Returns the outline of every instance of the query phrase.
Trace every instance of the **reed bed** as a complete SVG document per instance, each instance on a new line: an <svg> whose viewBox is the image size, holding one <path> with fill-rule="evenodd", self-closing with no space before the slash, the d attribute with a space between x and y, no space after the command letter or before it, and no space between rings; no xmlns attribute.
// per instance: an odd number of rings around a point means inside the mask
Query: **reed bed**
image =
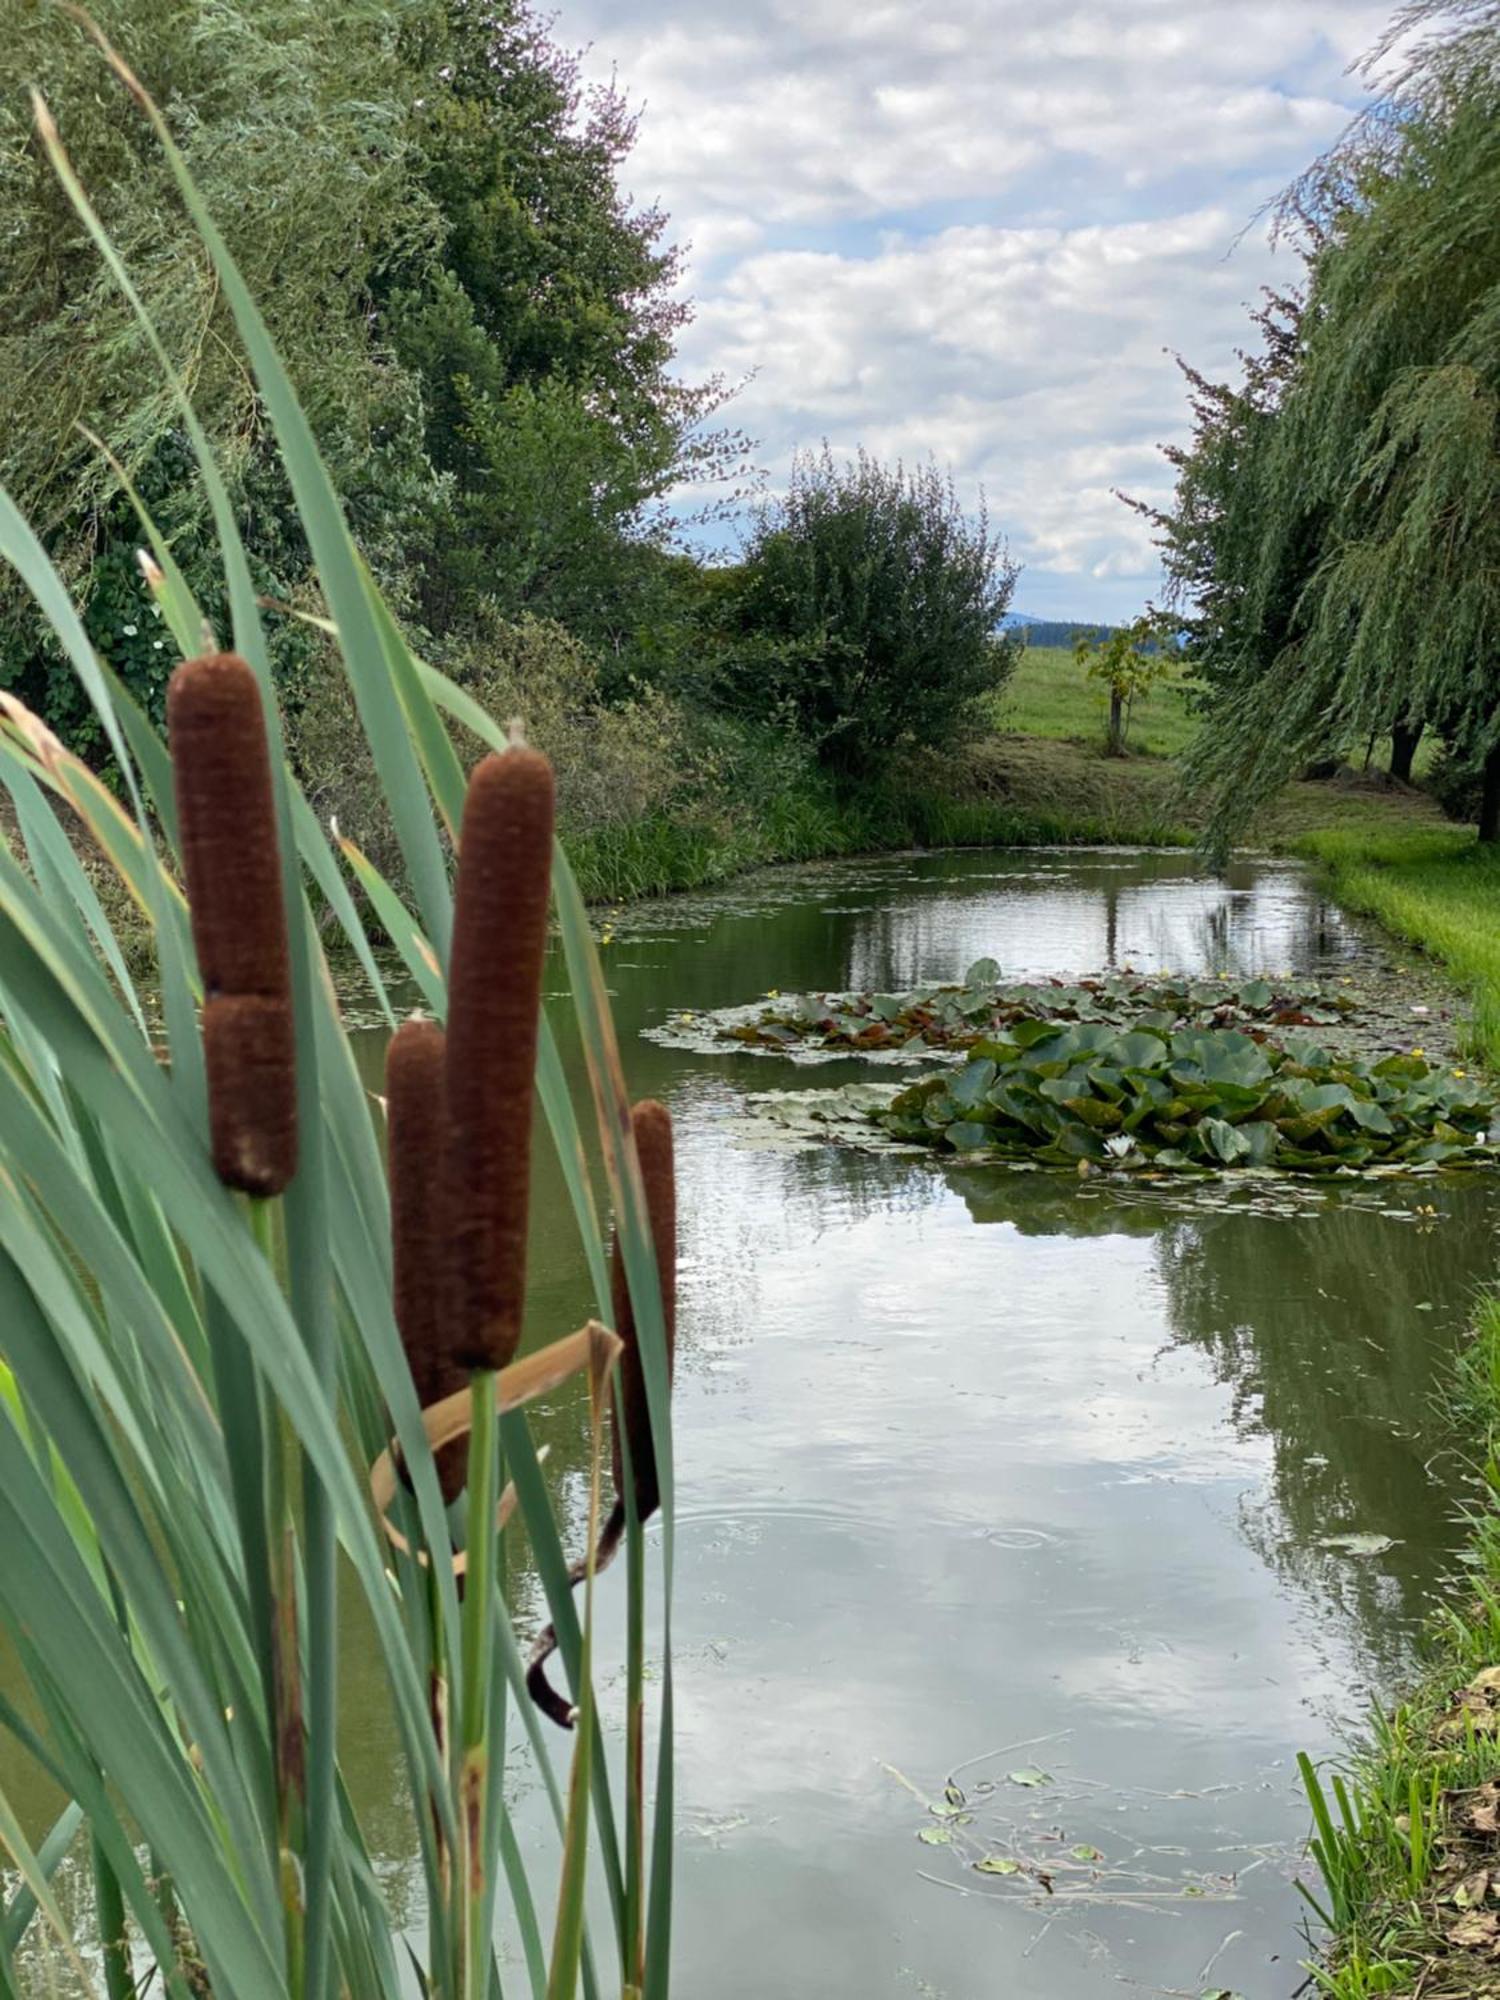
<svg viewBox="0 0 1500 2000"><path fill-rule="evenodd" d="M36 126L66 194L150 339L215 513L229 629L212 634L152 518L140 511L144 571L180 654L164 741L92 646L36 532L0 493L0 556L17 570L94 708L111 758L108 784L9 698L0 705L0 773L18 828L0 856L0 1612L24 1684L0 1693L0 1725L68 1801L51 1829L31 1829L0 1790L0 1835L13 1867L0 1926L0 1995L12 1994L35 1925L84 1991L367 2000L419 1991L433 2000L667 1995L672 1913L672 1230L663 1223L664 1112L631 1107L581 897L553 833L547 764L484 715L463 714L493 751L467 781L448 733L459 692L415 660L354 547L305 418L252 300L154 104L98 35L125 115L149 119L177 180L187 228L212 263L279 445L360 719L398 833L407 899L315 817L287 768L259 605L227 492L189 397L40 100ZM394 1715L425 1896L419 1933L398 1926L336 1759L340 1577L360 1598ZM596 1302L584 1327L523 1327L531 1108L537 1099L560 1160ZM570 1561L526 1413L574 1376L588 1388L588 1539ZM556 1736L526 1691L525 1634L512 1620L497 1522L522 1519L554 1628L571 1737ZM607 1732L593 1689L593 1600L611 1482L627 1601L625 1729ZM327 924L361 965L392 1034L384 1108L363 1091L323 954ZM581 1119L539 999L550 926L560 930L591 1090ZM151 931L159 1012L146 1002L79 854L93 843ZM520 1737L542 1776L553 1835L523 1843L506 1791L507 1745ZM399 1022L359 912L371 908L423 996L421 1015ZM646 1761L646 1650L653 1660L655 1768ZM65 1862L92 1877L91 1896L58 1894Z"/></svg>

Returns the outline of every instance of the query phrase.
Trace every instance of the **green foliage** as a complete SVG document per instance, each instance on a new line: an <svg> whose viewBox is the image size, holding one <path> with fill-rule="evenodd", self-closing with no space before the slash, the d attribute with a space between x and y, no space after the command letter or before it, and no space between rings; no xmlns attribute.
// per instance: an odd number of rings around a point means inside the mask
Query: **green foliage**
<svg viewBox="0 0 1500 2000"><path fill-rule="evenodd" d="M1495 1099L1476 1079L1436 1068L1417 1055L1388 1055L1372 1063L1333 1053L1302 1036L1279 1045L1227 1028L1170 1029L1144 1018L1123 1034L1111 1023L1064 1022L1019 1018L999 1037L980 1041L962 1069L926 1078L897 1095L875 1119L893 1137L968 1155L981 1153L1063 1166L1092 1161L1116 1170L1173 1171L1254 1167L1317 1172L1382 1165L1456 1164L1495 1157L1486 1135Z"/></svg>
<svg viewBox="0 0 1500 2000"><path fill-rule="evenodd" d="M189 381L247 525L247 549L259 588L289 596L308 572L307 549L209 259L181 238L171 180L141 121L122 117L114 92L100 86L100 56L75 19L36 0L7 0L0 50L0 201L8 217L0 272L0 476L39 525L64 574L80 588L85 618L144 698L160 691L159 654L126 643L156 621L133 562L140 529L107 461L79 425L94 431L136 481L201 600L220 616L224 587L187 438L131 309L100 268L30 131L29 84L45 92L79 173L98 191L105 221L137 276L170 353ZM433 242L439 222L408 174L407 116L412 83L401 62L401 13L362 0L338 13L257 0L198 7L183 0L120 0L97 11L150 90L164 102L288 360L372 562L381 574L398 575L432 476L419 450L417 386L370 329L370 287L383 260ZM0 595L0 677L84 748L100 747L59 655L21 593L8 581Z"/></svg>
<svg viewBox="0 0 1500 2000"><path fill-rule="evenodd" d="M1109 708L1106 747L1110 754L1123 755L1135 702L1172 673L1176 662L1165 645L1159 621L1149 614L1100 638L1083 631L1074 638L1073 660L1089 680L1100 683L1108 692Z"/></svg>
<svg viewBox="0 0 1500 2000"><path fill-rule="evenodd" d="M686 312L662 214L633 208L617 183L635 128L617 92L589 91L523 0L403 0L395 7L359 0L331 15L308 0L112 0L98 12L166 111L265 312L376 577L439 638L500 613L556 617L616 659L672 622L676 575L663 558L677 528L662 496L733 464L740 444L708 425L721 391L679 382L670 365ZM28 83L43 86L82 178L93 188L223 462L259 592L305 606L315 593L310 555L253 379L242 367L210 260L182 247L170 222L178 201L158 154L97 86L98 55L75 19L40 0L0 0L0 196L8 219L0 265L0 475L26 508L131 689L151 707L161 684L149 600L133 564L139 533L133 507L87 425L141 491L198 598L216 619L224 615L223 576L186 435L127 303L104 277L29 135ZM81 749L98 750L94 721L23 594L0 588L0 677ZM278 675L295 676L308 649L304 634L284 623L272 629Z"/></svg>
<svg viewBox="0 0 1500 2000"><path fill-rule="evenodd" d="M1017 643L997 634L1017 573L984 515L966 519L951 483L930 466L914 472L881 466L863 451L851 464L839 464L825 444L821 452L798 457L786 499L761 511L746 551L736 608L738 643L731 641L722 679L723 698L744 713L788 723L813 747L822 763L843 775L866 774L904 746L945 743L983 697L999 689L1014 661Z"/></svg>
<svg viewBox="0 0 1500 2000"><path fill-rule="evenodd" d="M622 824L649 820L712 782L717 766L712 746L671 698L646 685L606 702L597 659L567 629L553 622L527 618L512 624L486 609L462 638L443 650L444 671L493 718L521 720L528 738L551 757L556 773L559 826L571 842ZM296 707L289 719L289 749L303 785L321 818L336 823L388 876L400 880L399 847L373 759L360 737L354 699L331 647L324 645L298 678ZM483 755L484 743L465 730L455 739L466 767Z"/></svg>
<svg viewBox="0 0 1500 2000"><path fill-rule="evenodd" d="M705 428L724 395L716 382L694 387L670 372L676 334L690 313L678 290L681 268L660 210L632 208L617 183L635 135L635 120L616 89L583 90L576 60L553 45L542 21L522 5L484 3L448 8L421 48L421 73L433 81L413 118L414 176L443 225L437 261L418 259L379 288L392 347L423 384L427 452L444 485L423 549L422 601L428 625L442 634L487 599L509 618L530 614L561 620L586 642L617 651L663 611L662 553L676 524L660 503L669 488L727 471L741 441Z"/></svg>
<svg viewBox="0 0 1500 2000"><path fill-rule="evenodd" d="M1206 788L1221 844L1298 764L1399 725L1433 727L1462 755L1490 767L1481 823L1486 839L1500 833L1500 498L1500 122L1495 77L1500 28L1492 9L1470 8L1458 34L1420 40L1407 53L1387 102L1292 192L1309 265L1304 299L1275 302L1260 317L1271 339L1237 392L1195 379L1196 441L1181 462L1177 503L1163 526L1165 552L1178 593L1195 606L1196 662L1206 684L1205 727L1188 761L1189 778Z"/></svg>
<svg viewBox="0 0 1500 2000"><path fill-rule="evenodd" d="M242 1202L215 1178L208 1142L197 967L181 898L169 749L94 646L39 538L0 490L0 547L77 678L112 756L123 803L16 703L0 724L0 774L15 832L0 842L0 1284L7 1338L0 1388L0 1621L26 1691L0 1720L67 1801L55 1833L35 1848L2 1796L0 1834L25 1881L0 1930L0 1990L16 1990L12 1955L30 1921L50 1926L80 1971L106 1955L111 1993L161 1982L164 1993L390 2000L408 1991L478 2000L498 1990L497 1927L520 1940L506 1986L544 2000L615 1989L664 2000L669 1980L673 1808L670 1630L662 1623L655 1779L604 1730L593 1695L593 1581L576 1607L553 1492L541 1473L523 1391L588 1366L590 1419L575 1450L596 1543L606 1342L587 1330L506 1372L474 1376L463 1600L453 1578L454 1533L392 1310L389 1199L378 1126L337 1003L308 884L363 966L380 1015L394 1024L388 993L327 836L284 762L267 635L229 490L179 375L162 374L213 509L230 639L256 675L269 734L295 1019L300 1164L276 1207ZM442 1019L452 902L442 846L464 803L462 768L442 718L463 692L419 666L356 552L311 428L244 281L154 106L117 95L101 67L96 84L121 126L146 113L194 226L172 253L209 259L285 467L287 501L323 584L363 739L387 799L412 907L348 850L428 1008ZM536 1083L600 1316L612 1315L605 1213L611 1213L636 1324L661 1492L660 1590L671 1593L673 1510L666 1339L655 1259L603 981L574 879L559 851L552 884L578 1035L601 1125L591 1167L551 1029L544 1021ZM421 1927L391 1901L338 1768L338 1687L350 1613L402 1747L408 1851L423 1899ZM530 1703L494 1528L501 1446L579 1716L571 1786L562 1794ZM156 962L148 1009L80 854L93 842L151 924ZM628 1735L640 1745L649 1561L633 1518L624 1577ZM156 556L155 599L179 652L198 646L205 614L154 518L138 523ZM527 1734L555 1839L515 1838L508 1747ZM49 1882L84 1819L96 1892L90 1909L60 1909ZM371 1467L389 1468L392 1539L374 1517ZM94 217L54 148L53 159L81 219Z"/></svg>
<svg viewBox="0 0 1500 2000"><path fill-rule="evenodd" d="M1324 511L1300 490L1280 496L1280 510L1272 515L1264 489L1266 457L1284 396L1297 364L1302 306L1298 294L1266 294L1251 316L1261 344L1246 357L1244 379L1238 387L1213 383L1182 361L1194 431L1190 446L1163 448L1176 474L1176 493L1169 511L1129 502L1154 525L1167 579L1167 604L1186 641L1183 665L1203 683L1199 706L1212 713L1237 686L1258 684L1285 644L1296 603L1316 562Z"/></svg>

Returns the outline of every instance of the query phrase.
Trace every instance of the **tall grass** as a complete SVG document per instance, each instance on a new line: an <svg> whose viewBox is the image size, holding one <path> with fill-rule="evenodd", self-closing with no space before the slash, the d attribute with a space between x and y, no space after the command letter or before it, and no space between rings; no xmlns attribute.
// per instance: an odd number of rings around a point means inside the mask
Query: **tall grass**
<svg viewBox="0 0 1500 2000"><path fill-rule="evenodd" d="M287 770L259 608L226 489L186 392L40 101L37 128L68 197L148 335L195 452L216 523L231 630L214 636L250 664L263 708L288 942L298 1153L286 1190L246 1199L215 1174L199 1013L205 996L182 879L181 830L168 749L94 649L36 534L0 493L0 555L19 572L94 708L119 777L107 787L12 699L0 714L0 770L19 832L0 854L0 1613L26 1685L0 1693L0 1725L57 1783L68 1802L52 1832L35 1840L0 1793L0 1832L21 1883L0 1921L0 1993L16 1990L15 1955L30 1923L49 1928L86 1990L229 1996L430 1996L667 1994L671 1932L673 1495L667 1330L630 1105L581 898L565 855L553 854L553 892L590 1078L602 1187L544 1020L535 1086L568 1185L598 1319L515 1361L502 1341L466 1355L470 1386L422 1411L393 1312L390 1212L380 1130L351 1057L311 904L331 913L393 1028L395 1013L339 863L352 868L436 1018L445 1018L453 903L445 853L458 839L466 788L444 716L458 694L415 661L354 548L306 421L260 317L155 107L103 39L127 115L148 117L171 165L198 248L211 259L276 437L397 836L409 903L322 828ZM639 1510L627 1507L628 1685L643 1700L646 1633L658 1658L655 1776L607 1736L592 1689L594 1562L571 1563L540 1472L525 1405L574 1372L588 1377L591 1414L590 1533L598 1526L613 1356L607 1212L626 1279L663 1524L648 1561ZM421 1935L399 1931L336 1758L340 1575L360 1598L394 1714L426 1900ZM526 1682L495 1534L496 1507L524 1518L577 1717L566 1784L559 1783ZM152 931L160 1014L136 986L79 851L101 849ZM153 521L141 514L147 576L183 657L204 651L205 622ZM555 1830L550 1851L523 1851L506 1789L507 1743L528 1738ZM63 1910L53 1875L83 1826L95 1888L87 1930ZM445 1510L433 1447L468 1432L468 1508ZM495 1940L503 1926L521 1945L502 1982ZM465 719L503 750L492 721Z"/></svg>
<svg viewBox="0 0 1500 2000"><path fill-rule="evenodd" d="M1462 1569L1430 1627L1428 1662L1414 1689L1388 1714L1377 1715L1366 1741L1338 1772L1319 1773L1305 1756L1298 1760L1314 1821L1308 1849L1318 1879L1304 1891L1326 1935L1312 1971L1317 1990L1332 2000L1369 2000L1375 1995L1423 1993L1447 2000L1493 1991L1493 1957L1483 1938L1465 1937L1461 1920L1474 1903L1458 1893L1461 1884L1493 1870L1494 1838L1470 1812L1497 1775L1496 1743L1488 1690L1500 1649L1500 1298L1492 1294L1479 1301L1471 1341L1460 1354L1451 1408L1456 1444L1472 1464L1474 1483Z"/></svg>
<svg viewBox="0 0 1500 2000"><path fill-rule="evenodd" d="M1114 844L1188 845L1192 836L1172 823L1155 796L1091 797L1085 785L1037 786L1034 765L1014 771L1014 796L985 796L980 787L994 777L988 760L970 754L945 779L929 767L916 777L889 777L846 791L816 774L745 810L709 820L663 815L600 829L575 842L571 852L578 880L588 900L608 903L711 886L759 866L875 854L913 848Z"/></svg>

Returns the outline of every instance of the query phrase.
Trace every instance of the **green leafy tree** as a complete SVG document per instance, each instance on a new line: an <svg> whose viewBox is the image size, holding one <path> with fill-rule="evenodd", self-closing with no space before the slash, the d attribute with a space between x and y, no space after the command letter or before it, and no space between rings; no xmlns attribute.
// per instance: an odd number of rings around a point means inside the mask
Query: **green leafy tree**
<svg viewBox="0 0 1500 2000"><path fill-rule="evenodd" d="M679 383L670 366L686 307L663 215L631 205L618 183L635 127L617 92L584 92L575 65L521 0L353 0L333 11L307 0L99 0L100 23L160 102L271 323L375 574L438 643L499 611L557 617L611 660L670 617L670 492L732 462L739 447L709 424L721 390ZM259 587L268 597L304 602L315 590L309 553L271 444L259 394L236 354L210 261L172 229L177 203L158 156L99 84L100 57L80 24L47 0L0 0L0 478L39 524L96 637L149 705L158 701L169 653L133 562L139 531L114 465L139 485L206 608L220 614L220 580L200 488L184 471L187 445L138 327L38 154L27 86L40 85L224 460ZM91 718L33 612L10 585L0 586L0 674L81 748L93 747ZM306 656L306 638L285 623L276 630L283 676Z"/></svg>
<svg viewBox="0 0 1500 2000"><path fill-rule="evenodd" d="M1264 294L1251 316L1260 344L1245 355L1239 384L1214 382L1179 358L1188 391L1193 433L1189 445L1162 448L1177 477L1173 502L1165 510L1121 496L1155 528L1166 577L1166 605L1182 645L1182 661L1209 707L1262 679L1287 643L1299 598L1316 567L1327 508L1301 491L1282 496L1275 510L1266 488L1272 442L1285 395L1295 376L1300 353L1301 295L1296 291Z"/></svg>
<svg viewBox="0 0 1500 2000"><path fill-rule="evenodd" d="M862 450L850 464L836 461L826 443L820 452L797 457L786 497L760 510L745 553L734 611L739 640L730 642L723 691L730 703L757 716L790 720L825 765L846 776L867 772L904 745L940 743L952 736L979 698L998 689L1015 663L1016 643L998 633L1018 572L984 513L965 515L951 481L930 465L913 471L881 465Z"/></svg>
<svg viewBox="0 0 1500 2000"><path fill-rule="evenodd" d="M1075 663L1085 670L1086 678L1102 685L1109 699L1105 749L1110 756L1123 756L1134 704L1173 671L1173 661L1157 618L1147 613L1130 624L1095 636L1086 630L1075 635L1073 650Z"/></svg>
<svg viewBox="0 0 1500 2000"><path fill-rule="evenodd" d="M443 85L425 98L414 129L418 180L444 224L436 270L421 254L386 287L386 316L395 350L424 384L427 453L445 480L444 500L424 553L422 596L429 623L441 630L484 597L508 617L551 617L611 654L661 611L665 572L654 556L671 544L676 521L663 503L669 491L736 464L744 440L712 428L723 385L686 383L671 371L676 339L691 310L680 292L681 262L660 209L632 205L618 178L634 141L637 121L616 88L583 88L576 59L554 45L539 17L507 0L453 0L438 31L424 36L419 60Z"/></svg>
<svg viewBox="0 0 1500 2000"><path fill-rule="evenodd" d="M1189 775L1207 788L1217 842L1227 841L1257 802L1305 761L1395 726L1399 769L1423 724L1438 731L1454 753L1483 767L1480 838L1500 839L1500 122L1500 16L1479 2L1458 8L1412 7L1397 24L1414 39L1389 99L1290 192L1286 213L1310 228L1308 283L1293 350L1263 423L1228 424L1210 441L1216 449L1252 433L1247 477L1196 549L1207 575L1206 724L1188 760ZM1189 523L1197 492L1180 485L1177 514ZM1208 462L1222 498L1232 475ZM1443 17L1448 30L1422 37L1420 28Z"/></svg>
<svg viewBox="0 0 1500 2000"><path fill-rule="evenodd" d="M148 700L161 689L160 628L133 566L139 530L97 437L143 489L206 604L217 608L220 578L206 550L204 499L186 468L186 442L145 340L35 143L29 87L44 91L78 172L90 187L222 454L235 497L247 507L249 552L262 589L290 595L309 569L305 542L268 443L260 398L228 334L227 313L208 257L177 230L178 202L143 121L122 116L91 40L73 17L41 0L0 0L0 478L41 527L65 574L79 585L86 623ZM437 241L438 216L409 171L412 79L404 66L401 20L412 11L359 0L332 13L292 0L100 0L99 22L162 104L288 359L372 563L394 577L433 479L421 448L418 387L370 328L371 285L382 261ZM14 584L0 593L0 674L85 747L92 741L83 704Z"/></svg>

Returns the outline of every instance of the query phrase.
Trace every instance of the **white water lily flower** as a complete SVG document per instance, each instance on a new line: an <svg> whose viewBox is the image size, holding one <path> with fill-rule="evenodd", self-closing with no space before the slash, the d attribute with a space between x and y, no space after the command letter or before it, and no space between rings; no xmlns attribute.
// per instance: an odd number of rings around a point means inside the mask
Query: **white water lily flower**
<svg viewBox="0 0 1500 2000"><path fill-rule="evenodd" d="M1128 1135L1118 1134L1105 1139L1106 1150L1112 1157L1120 1158L1131 1152L1134 1147L1134 1139Z"/></svg>

